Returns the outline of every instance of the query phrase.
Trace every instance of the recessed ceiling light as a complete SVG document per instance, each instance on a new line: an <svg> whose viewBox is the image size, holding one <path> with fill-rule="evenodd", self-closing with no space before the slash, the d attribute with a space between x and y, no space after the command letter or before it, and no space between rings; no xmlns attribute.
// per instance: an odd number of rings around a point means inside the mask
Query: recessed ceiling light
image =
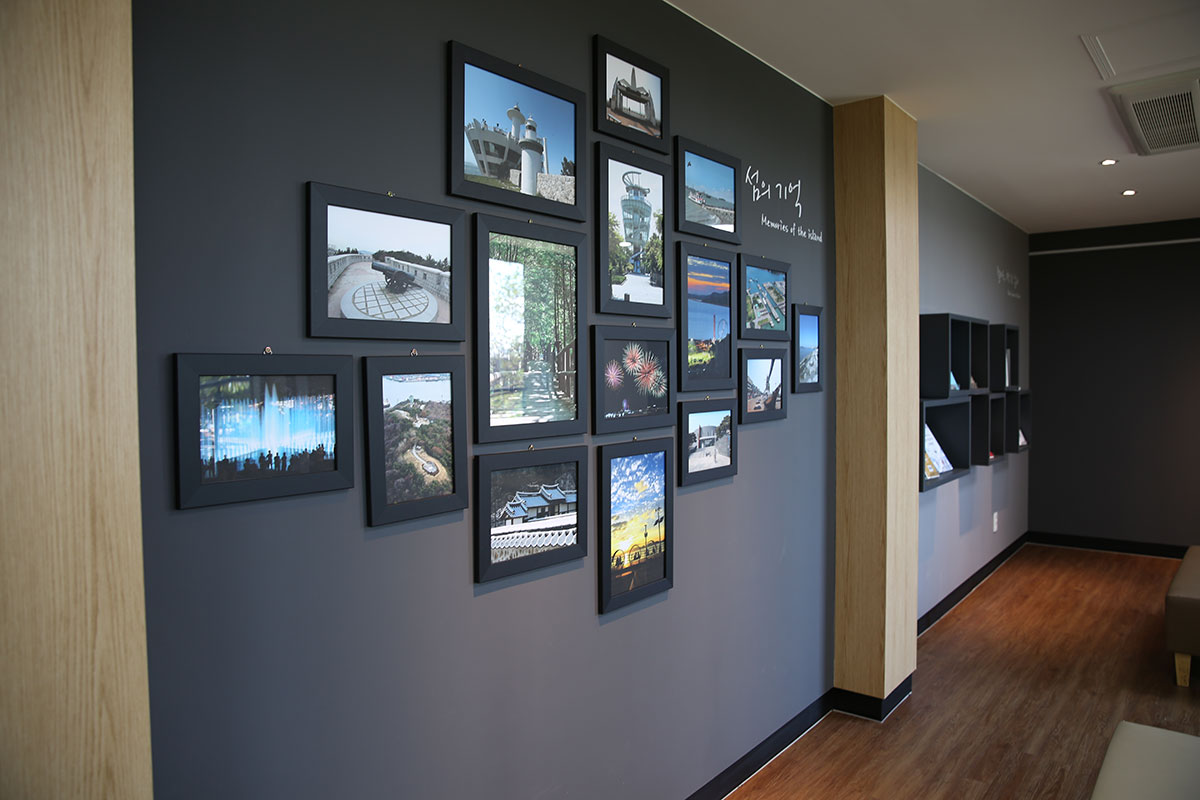
<svg viewBox="0 0 1200 800"><path fill-rule="evenodd" d="M1107 158L1100 161L1099 164L1102 166L1111 166L1117 164L1118 160L1110 158Z"/></svg>
<svg viewBox="0 0 1200 800"><path fill-rule="evenodd" d="M1122 192L1123 196L1132 196L1136 195L1136 190L1131 189L1127 189Z"/></svg>

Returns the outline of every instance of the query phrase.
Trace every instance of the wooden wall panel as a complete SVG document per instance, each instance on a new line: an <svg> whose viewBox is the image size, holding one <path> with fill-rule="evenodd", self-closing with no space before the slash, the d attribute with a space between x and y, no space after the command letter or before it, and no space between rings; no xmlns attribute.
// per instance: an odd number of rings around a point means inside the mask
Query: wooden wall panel
<svg viewBox="0 0 1200 800"><path fill-rule="evenodd" d="M917 542L917 489L918 311L916 123L884 97L839 106L834 110L837 271L837 524L835 606L835 686L882 699L915 669Z"/></svg>
<svg viewBox="0 0 1200 800"><path fill-rule="evenodd" d="M0 126L3 289L0 293L0 455L0 499L4 514L0 548L0 798L146 798L152 794L140 508L135 342L131 37L129 0L8 0L0 6Z"/></svg>

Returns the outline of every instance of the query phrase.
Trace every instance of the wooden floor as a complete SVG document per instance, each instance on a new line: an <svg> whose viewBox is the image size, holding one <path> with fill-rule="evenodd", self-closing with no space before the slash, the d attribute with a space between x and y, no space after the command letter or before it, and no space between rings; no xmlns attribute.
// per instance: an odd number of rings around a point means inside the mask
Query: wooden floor
<svg viewBox="0 0 1200 800"><path fill-rule="evenodd" d="M905 800L909 798L1088 798L1113 731L1121 719L1200 735L1200 681L1193 675L1191 689L1175 687L1172 657L1163 648L1163 599L1179 561L1077 549L1026 545L920 639L912 695L882 724L833 712L729 797L735 800L834 798L841 800Z"/></svg>

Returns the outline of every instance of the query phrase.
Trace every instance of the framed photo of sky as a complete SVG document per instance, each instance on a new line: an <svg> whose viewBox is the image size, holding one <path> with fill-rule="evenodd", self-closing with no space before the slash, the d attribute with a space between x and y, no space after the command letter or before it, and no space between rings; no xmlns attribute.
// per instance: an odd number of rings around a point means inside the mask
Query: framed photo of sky
<svg viewBox="0 0 1200 800"><path fill-rule="evenodd" d="M673 582L673 441L668 438L600 446L599 451L599 588L601 613L607 613L669 589Z"/></svg>
<svg viewBox="0 0 1200 800"><path fill-rule="evenodd" d="M732 327L734 320L733 291L736 256L732 253L681 240L679 244L679 278L680 391L731 389L737 384L734 369L734 334Z"/></svg>
<svg viewBox="0 0 1200 800"><path fill-rule="evenodd" d="M741 254L739 274L740 282L739 300L740 338L784 341L788 340L789 297L788 278L789 265L783 262Z"/></svg>
<svg viewBox="0 0 1200 800"><path fill-rule="evenodd" d="M450 42L451 98L450 106L449 179L451 194L581 221L585 218L586 153L584 147L585 93L457 42Z"/></svg>
<svg viewBox="0 0 1200 800"><path fill-rule="evenodd" d="M588 447L580 446L478 456L476 460L476 523L475 527L476 581L481 583L582 557L587 553L588 515Z"/></svg>
<svg viewBox="0 0 1200 800"><path fill-rule="evenodd" d="M353 486L352 358L344 356L176 354L178 489L178 507L187 508L348 488Z"/></svg>
<svg viewBox="0 0 1200 800"><path fill-rule="evenodd" d="M309 334L315 337L333 337L461 341L465 339L467 257L464 211L383 195L312 182L308 184L309 206Z"/></svg>
<svg viewBox="0 0 1200 800"><path fill-rule="evenodd" d="M668 165L604 143L597 143L597 308L598 312L665 318L671 317L674 294L674 270L668 268L666 260L668 249L665 221L670 214L671 197Z"/></svg>
<svg viewBox="0 0 1200 800"><path fill-rule="evenodd" d="M676 227L681 232L735 244L742 243L737 196L738 181L741 170L741 160L682 137L676 137Z"/></svg>
<svg viewBox="0 0 1200 800"><path fill-rule="evenodd" d="M786 383L787 349L764 349L760 348L744 348L740 350L740 370L741 382L739 423L744 424L786 418L787 392L784 387Z"/></svg>
<svg viewBox="0 0 1200 800"><path fill-rule="evenodd" d="M822 372L820 368L819 353L820 328L822 307L802 304L793 304L793 385L792 389L793 393L816 392L822 391Z"/></svg>
<svg viewBox="0 0 1200 800"><path fill-rule="evenodd" d="M670 151L669 116L669 71L662 65L641 56L603 37L595 36L595 126L597 131L620 138L642 147L665 153Z"/></svg>
<svg viewBox="0 0 1200 800"><path fill-rule="evenodd" d="M736 411L738 403L737 398L722 398L679 403L679 486L685 486L737 475L737 436Z"/></svg>
<svg viewBox="0 0 1200 800"><path fill-rule="evenodd" d="M476 439L479 443L585 433L588 372L585 365L584 283L588 271L585 233L484 215L476 215L476 365L475 398Z"/></svg>
<svg viewBox="0 0 1200 800"><path fill-rule="evenodd" d="M368 520L372 526L466 508L468 502L466 468L465 358L459 356L399 356L364 358L366 411L365 418L368 477Z"/></svg>
<svg viewBox="0 0 1200 800"><path fill-rule="evenodd" d="M675 348L675 331L667 328L639 328L612 326L593 326L593 385L595 393L593 404L594 432L598 434L667 426L674 423L675 376L672 369L672 359Z"/></svg>

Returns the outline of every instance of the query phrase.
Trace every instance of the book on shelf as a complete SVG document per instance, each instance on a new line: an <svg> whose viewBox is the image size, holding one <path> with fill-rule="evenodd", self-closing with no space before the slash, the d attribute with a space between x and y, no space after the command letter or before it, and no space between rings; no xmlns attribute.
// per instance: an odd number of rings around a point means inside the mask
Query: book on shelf
<svg viewBox="0 0 1200 800"><path fill-rule="evenodd" d="M939 477L940 473L934 464L931 457L927 451L924 457L924 474L926 479L929 480L935 479Z"/></svg>
<svg viewBox="0 0 1200 800"><path fill-rule="evenodd" d="M1005 387L1012 386L1011 371L1011 349L1005 349Z"/></svg>
<svg viewBox="0 0 1200 800"><path fill-rule="evenodd" d="M925 447L925 452L932 460L934 465L940 473L951 472L954 468L928 424L924 425Z"/></svg>
<svg viewBox="0 0 1200 800"><path fill-rule="evenodd" d="M952 371L951 371L949 375L949 383L951 391L956 391L960 389L960 386L957 381Z"/></svg>
<svg viewBox="0 0 1200 800"><path fill-rule="evenodd" d="M971 376L969 382L969 388L974 390L979 388L976 380L974 376Z"/></svg>
<svg viewBox="0 0 1200 800"><path fill-rule="evenodd" d="M1018 428L1018 440L1019 446L1024 447L1028 445L1028 442L1023 432Z"/></svg>

